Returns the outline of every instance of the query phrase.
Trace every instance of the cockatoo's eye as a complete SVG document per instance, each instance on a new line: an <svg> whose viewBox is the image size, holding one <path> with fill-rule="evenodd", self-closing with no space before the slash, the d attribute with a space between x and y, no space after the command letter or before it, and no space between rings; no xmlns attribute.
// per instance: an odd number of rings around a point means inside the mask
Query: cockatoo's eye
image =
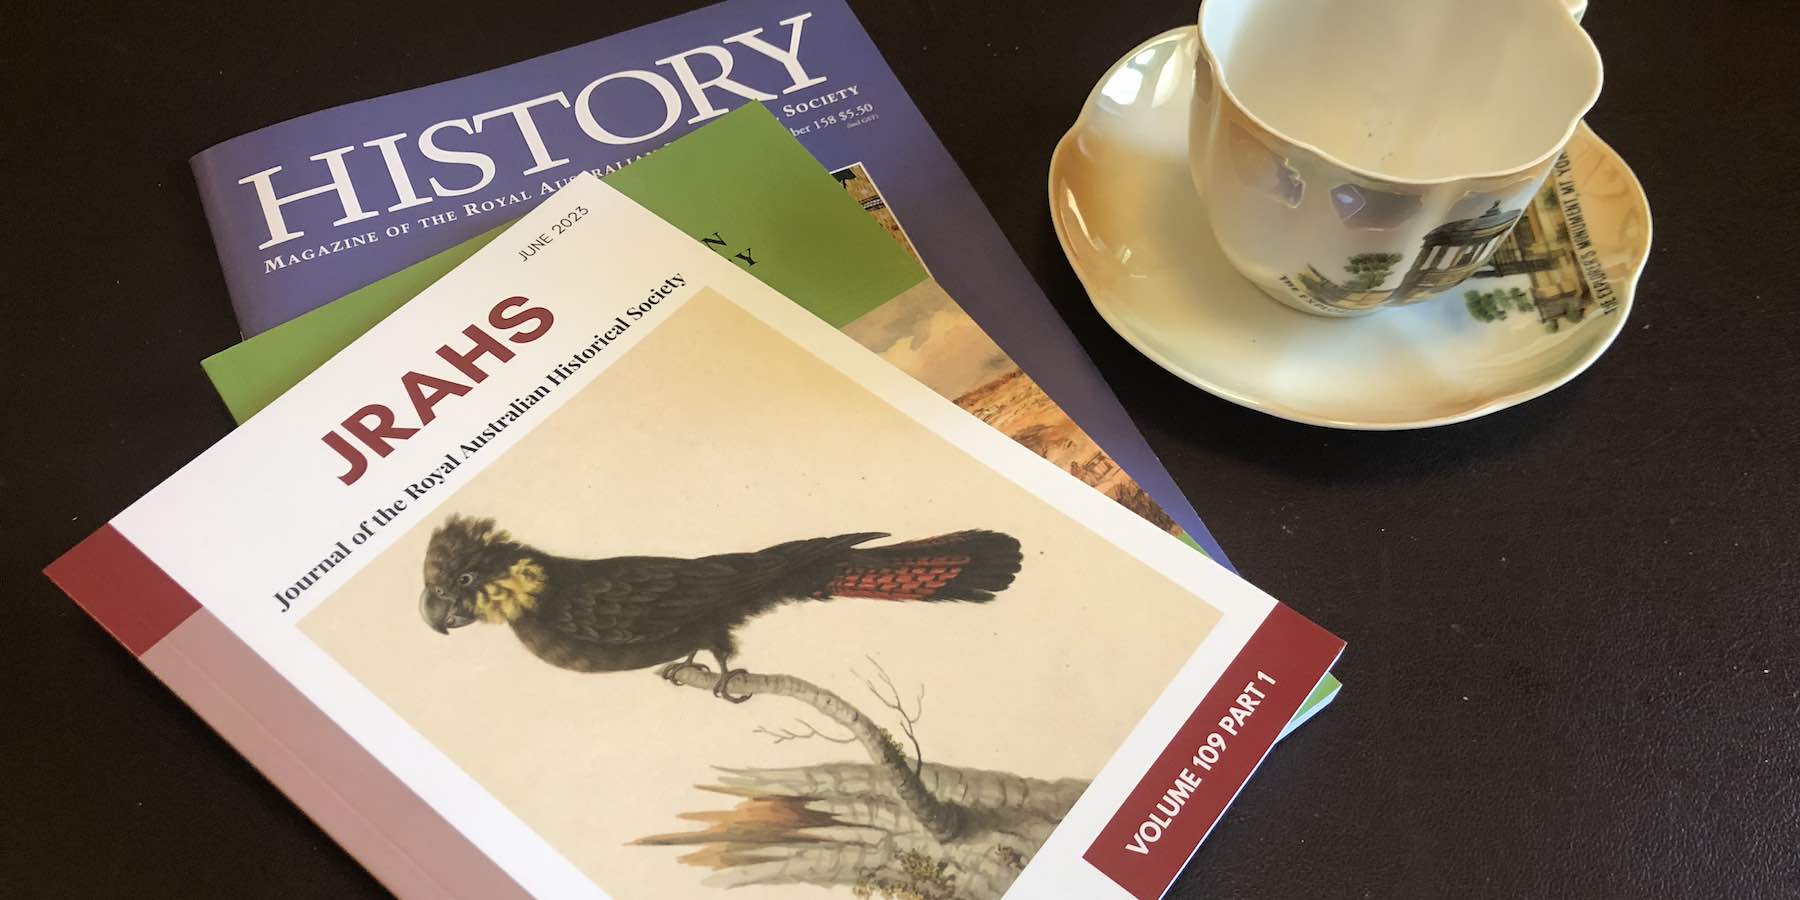
<svg viewBox="0 0 1800 900"><path fill-rule="evenodd" d="M457 580L458 584L465 587L472 585L474 578L474 574L466 572L458 576Z"/></svg>

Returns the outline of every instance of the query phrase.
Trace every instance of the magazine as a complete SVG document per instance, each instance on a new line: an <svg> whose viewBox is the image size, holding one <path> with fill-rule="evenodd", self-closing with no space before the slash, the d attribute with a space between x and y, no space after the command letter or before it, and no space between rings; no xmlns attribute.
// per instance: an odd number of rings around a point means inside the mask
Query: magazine
<svg viewBox="0 0 1800 900"><path fill-rule="evenodd" d="M1226 558L1022 263L843 0L730 0L722 3L492 71L305 115L224 142L195 156L191 162L241 328L250 337L492 230L531 207L578 172L615 173L698 127L752 101L762 103L828 170L852 172L863 185L879 185L882 207L915 246L928 271L1036 381L1216 560Z"/></svg>
<svg viewBox="0 0 1800 900"><path fill-rule="evenodd" d="M590 175L581 177L50 567L50 575L399 895L456 890L482 896L878 896L1160 896L1343 648L1339 640L897 370L803 308Z"/></svg>

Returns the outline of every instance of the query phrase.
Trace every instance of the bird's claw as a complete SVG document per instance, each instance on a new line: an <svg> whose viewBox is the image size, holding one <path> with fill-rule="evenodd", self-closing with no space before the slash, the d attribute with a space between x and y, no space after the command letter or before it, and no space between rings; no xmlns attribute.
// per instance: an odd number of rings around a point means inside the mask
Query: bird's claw
<svg viewBox="0 0 1800 900"><path fill-rule="evenodd" d="M729 683L737 676L750 674L745 669L730 669L720 676L714 687L713 692L717 697L733 703L742 703L751 698L751 694L737 695L731 694L728 689Z"/></svg>
<svg viewBox="0 0 1800 900"><path fill-rule="evenodd" d="M671 663L663 667L660 673L664 680L674 683L679 675L686 670L691 669L704 673L710 673L710 668L704 664L689 660Z"/></svg>

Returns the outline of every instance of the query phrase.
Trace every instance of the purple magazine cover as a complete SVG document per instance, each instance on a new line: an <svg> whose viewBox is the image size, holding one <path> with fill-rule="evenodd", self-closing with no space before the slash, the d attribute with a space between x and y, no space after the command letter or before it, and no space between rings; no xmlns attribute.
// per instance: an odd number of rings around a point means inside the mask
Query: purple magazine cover
<svg viewBox="0 0 1800 900"><path fill-rule="evenodd" d="M747 101L763 101L828 170L862 163L933 274L1006 351L1163 506L1209 555L1229 566L1224 554L1022 264L960 170L921 115L843 0L730 0L619 34L491 71L302 116L216 145L191 159L240 327L247 336L257 334L512 219L584 169L605 175Z"/></svg>

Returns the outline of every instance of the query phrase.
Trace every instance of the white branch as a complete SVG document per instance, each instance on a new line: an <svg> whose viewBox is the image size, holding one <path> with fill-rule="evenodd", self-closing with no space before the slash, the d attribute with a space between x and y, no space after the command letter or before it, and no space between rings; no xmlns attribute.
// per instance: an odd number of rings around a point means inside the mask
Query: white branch
<svg viewBox="0 0 1800 900"><path fill-rule="evenodd" d="M873 665L890 694L885 695L867 678L859 675L868 690L880 703L896 713L901 721L901 729L912 745L914 759L913 770L915 777L922 771L924 763L921 746L915 731L915 726L922 716L922 704L925 686L920 685L913 712L909 714L902 703L899 690L882 665L871 656L865 656L867 660Z"/></svg>
<svg viewBox="0 0 1800 900"><path fill-rule="evenodd" d="M752 733L760 733L771 737L774 743L778 744L793 740L804 740L814 738L822 739L833 743L844 744L854 743L857 739L854 734L841 737L837 737L820 732L816 727L803 719L795 719L796 724L805 731L796 731L784 728L778 730L759 725Z"/></svg>

